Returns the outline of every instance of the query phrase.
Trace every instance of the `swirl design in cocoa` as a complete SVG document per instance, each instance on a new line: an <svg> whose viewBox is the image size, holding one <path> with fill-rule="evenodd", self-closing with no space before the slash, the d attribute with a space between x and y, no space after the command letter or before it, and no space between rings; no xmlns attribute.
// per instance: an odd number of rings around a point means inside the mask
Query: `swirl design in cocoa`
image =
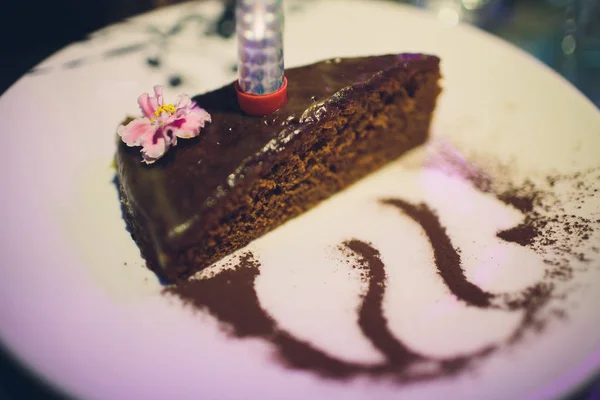
<svg viewBox="0 0 600 400"><path fill-rule="evenodd" d="M520 322L506 339L472 352L445 358L430 357L410 348L390 330L383 308L383 302L386 292L386 269L379 252L373 245L357 239L351 239L341 244L340 248L346 255L350 254L355 267L362 270L367 289L357 310L356 320L364 336L384 357L384 361L374 364L351 362L340 359L283 329L259 302L254 283L260 272L259 262L252 253L245 253L234 268L226 269L207 279L191 280L166 289L166 293L176 296L195 308L207 312L219 320L230 334L239 338L261 338L275 347L278 360L288 368L310 371L322 377L332 379L347 379L359 375L390 378L400 383L413 383L456 375L505 346L515 345L529 330L540 332L548 321L548 315L562 317L564 312L556 308L549 314L541 314L551 300L559 297L553 279L564 279L565 271L571 268L565 261L570 256L580 260L579 246L587 243L595 231L594 224L600 222L573 216L558 217L551 212L564 213L564 207L556 201L552 192L537 190L528 182L526 188L511 187L504 191L495 190L493 180L469 165L467 174L464 160L446 159L444 163L454 163L455 168L449 172L468 180L480 191L493 194L500 201L521 211L525 222L512 230L498 232L498 238L532 249L542 256L549 267L543 280L521 291L513 293L489 293L468 280L462 267L460 252L452 242L438 216L427 204L414 204L398 198L380 199L379 203L399 210L399 218L408 217L420 226L431 246L437 271L447 288L462 302L469 306L485 309L499 309L521 313ZM554 224L557 220L567 227L577 226L582 233L567 251L564 244L556 247L557 240L551 236L558 231ZM547 178L552 187L557 179L572 183L578 188L577 201L594 192L594 185L586 186L580 178L598 172L594 169L578 175ZM547 212L539 213L540 206ZM530 235L533 228L536 235Z"/></svg>

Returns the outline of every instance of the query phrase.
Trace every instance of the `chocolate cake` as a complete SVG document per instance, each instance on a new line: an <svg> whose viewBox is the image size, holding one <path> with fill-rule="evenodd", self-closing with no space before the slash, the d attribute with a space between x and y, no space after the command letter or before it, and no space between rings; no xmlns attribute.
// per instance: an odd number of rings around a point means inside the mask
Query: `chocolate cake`
<svg viewBox="0 0 600 400"><path fill-rule="evenodd" d="M439 92L439 58L415 53L356 58L333 59L285 71L288 82L288 101L285 107L266 117L250 117L240 112L233 83L195 98L195 102L211 115L212 122L206 125L198 137L183 141L152 165L142 164L139 149L120 143L116 157L119 187L125 220L149 267L162 278L172 282L184 279L311 208L332 195L426 141L431 119Z"/></svg>

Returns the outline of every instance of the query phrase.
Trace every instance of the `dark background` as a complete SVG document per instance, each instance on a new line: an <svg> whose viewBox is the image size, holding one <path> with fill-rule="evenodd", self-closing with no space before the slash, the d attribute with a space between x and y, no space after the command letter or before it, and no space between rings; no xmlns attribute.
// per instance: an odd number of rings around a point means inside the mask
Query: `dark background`
<svg viewBox="0 0 600 400"><path fill-rule="evenodd" d="M463 19L481 27L509 41L534 55L568 79L600 108L600 0L395 0L414 4L423 8L433 8L442 1L469 3L477 2L480 6L465 14ZM74 41L84 39L87 34L106 25L148 10L183 1L179 0L25 0L1 0L0 6L0 95L22 75L42 60L56 51ZM575 43L575 49L570 48Z"/></svg>
<svg viewBox="0 0 600 400"><path fill-rule="evenodd" d="M488 0L481 3L481 7L465 15L466 20L509 41L534 55L569 80L600 108L600 0ZM102 27L139 13L178 2L183 0L63 0L46 1L26 0L1 0L0 5L0 95L9 88L16 80L46 57L72 42L84 39L86 35ZM0 345L0 399L64 399L28 373L12 359ZM589 385L573 396L571 400L600 400L600 386ZM230 34L223 21L214 21L217 30L224 35ZM426 0L414 0L413 4L425 8L432 8L433 2Z"/></svg>
<svg viewBox="0 0 600 400"><path fill-rule="evenodd" d="M179 2L175 0L56 0L49 1L36 0L1 0L0 5L0 72L0 95L24 73L48 56L72 42L84 39L86 35L104 26L121 20L127 17L162 6Z"/></svg>

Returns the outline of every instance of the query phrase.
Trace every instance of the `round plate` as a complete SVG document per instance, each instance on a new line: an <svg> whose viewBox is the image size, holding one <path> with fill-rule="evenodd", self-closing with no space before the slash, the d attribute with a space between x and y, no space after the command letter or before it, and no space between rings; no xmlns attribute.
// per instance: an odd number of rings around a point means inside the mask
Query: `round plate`
<svg viewBox="0 0 600 400"><path fill-rule="evenodd" d="M444 78L430 143L252 244L230 258L230 264L213 267L198 286L214 289L225 272L236 283L251 269L257 278L238 291L222 290L217 297L185 306L180 296L168 295L144 264L123 223L111 163L115 148L115 127L128 114L137 113L136 97L156 84L166 84L165 98L208 91L235 79L236 41L207 34L222 10L218 2L190 3L161 10L105 29L51 57L7 91L0 101L5 150L0 181L4 189L1 211L3 246L0 275L0 335L9 348L35 372L74 396L93 399L280 398L407 399L446 398L546 398L563 394L588 377L600 361L600 313L598 234L600 201L592 194L599 189L597 150L600 146L600 112L563 79L512 46L469 27L444 23L421 11L385 2L316 1L288 3L285 43L286 67L337 57L405 52L433 53L441 57ZM233 312L257 312L249 327L220 313L221 304L231 304ZM250 250L259 266L234 267L237 260ZM526 241L523 236L526 229L535 230Z"/></svg>

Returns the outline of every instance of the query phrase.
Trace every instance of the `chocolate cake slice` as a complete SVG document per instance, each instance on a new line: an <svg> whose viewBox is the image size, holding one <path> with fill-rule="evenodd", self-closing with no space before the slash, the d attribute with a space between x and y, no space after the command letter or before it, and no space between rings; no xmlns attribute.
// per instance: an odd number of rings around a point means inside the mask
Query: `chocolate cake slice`
<svg viewBox="0 0 600 400"><path fill-rule="evenodd" d="M117 153L118 180L125 221L149 268L171 283L186 278L282 224L426 141L431 119L439 92L439 58L415 53L367 57L329 60L306 66L285 70L288 81L288 101L285 107L266 117L251 117L243 114L238 107L233 83L195 98L196 103L210 113L212 120L196 138L182 141L153 165L141 163L139 149L120 143Z"/></svg>

